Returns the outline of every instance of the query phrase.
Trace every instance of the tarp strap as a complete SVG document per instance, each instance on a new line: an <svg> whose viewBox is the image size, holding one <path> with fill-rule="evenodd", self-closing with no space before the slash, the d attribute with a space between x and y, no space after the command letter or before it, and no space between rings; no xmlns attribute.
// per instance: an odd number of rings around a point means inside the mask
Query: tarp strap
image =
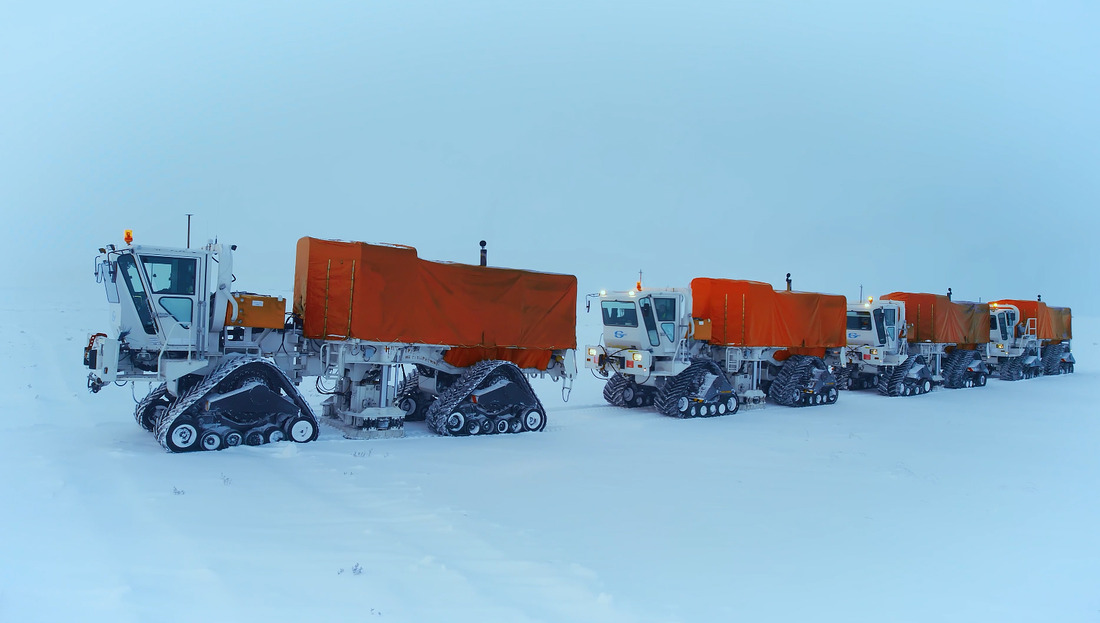
<svg viewBox="0 0 1100 623"><path fill-rule="evenodd" d="M351 265L351 278L350 280L351 284L349 290L349 309L347 329L345 333L345 336L350 339L351 335L351 330L353 305L355 274L355 261L353 258Z"/></svg>
<svg viewBox="0 0 1100 623"><path fill-rule="evenodd" d="M324 338L328 338L327 327L329 296L329 290L331 267L331 259L327 260L325 287L325 308L324 310L322 336Z"/></svg>

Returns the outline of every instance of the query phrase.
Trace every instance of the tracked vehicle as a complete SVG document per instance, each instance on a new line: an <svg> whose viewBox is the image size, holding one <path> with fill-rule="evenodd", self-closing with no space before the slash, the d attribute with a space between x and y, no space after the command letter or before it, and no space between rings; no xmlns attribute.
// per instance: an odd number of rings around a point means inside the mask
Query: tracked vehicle
<svg viewBox="0 0 1100 623"><path fill-rule="evenodd" d="M760 407L769 399L777 404L795 407L834 404L838 397L834 378L824 361L827 352L835 352L837 357L844 348L844 299L838 296L775 290L768 284L759 282L701 278L692 280L690 287L642 291L640 281L636 290L592 295L598 302L604 325L600 344L585 346L585 366L607 380L602 394L609 404L625 407L655 406L658 411L672 417L700 417L736 413L741 406Z"/></svg>
<svg viewBox="0 0 1100 623"><path fill-rule="evenodd" d="M983 359L1001 380L1014 381L1044 375L1054 375L1073 372L1075 361L1070 349L1072 334L1072 316L1070 308L1052 307L1040 301L1005 299L990 303L989 316L990 339L981 354Z"/></svg>
<svg viewBox="0 0 1100 623"><path fill-rule="evenodd" d="M543 430L547 413L526 379L531 375L563 380L566 396L575 375L575 318L576 280L573 276L423 261L412 248L302 238L297 245L293 310L287 314L284 298L231 291L233 246L211 243L197 250L133 245L128 232L126 247L105 246L96 264L98 281L104 283L112 317L109 332L92 334L83 354L93 393L110 383L148 381L153 388L135 408L135 420L170 451L215 450L242 444L256 445L283 440L306 442L316 439L321 421L357 438L402 436L405 419L426 419L430 431L454 436ZM317 377L317 390L326 395L319 419L298 388L304 377Z"/></svg>
<svg viewBox="0 0 1100 623"><path fill-rule="evenodd" d="M951 301L950 296L921 293L895 292L882 297L848 305L846 333L847 345L846 358L829 360L837 376L839 386L844 389L873 389L886 396L912 396L931 392L936 384L951 388L980 387L986 384L990 372L978 351L988 340L985 328L988 304Z"/></svg>

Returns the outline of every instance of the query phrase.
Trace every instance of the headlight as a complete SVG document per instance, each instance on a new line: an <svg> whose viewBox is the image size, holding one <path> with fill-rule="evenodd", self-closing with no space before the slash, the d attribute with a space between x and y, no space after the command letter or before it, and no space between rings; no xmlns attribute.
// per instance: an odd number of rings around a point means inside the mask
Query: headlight
<svg viewBox="0 0 1100 623"><path fill-rule="evenodd" d="M597 350L596 348L590 347L588 350L588 355L593 357L597 355Z"/></svg>
<svg viewBox="0 0 1100 623"><path fill-rule="evenodd" d="M870 355L878 355L878 349L871 349L870 353L872 354Z"/></svg>
<svg viewBox="0 0 1100 623"><path fill-rule="evenodd" d="M633 360L636 361L642 361L643 357L642 353L634 353L633 356Z"/></svg>

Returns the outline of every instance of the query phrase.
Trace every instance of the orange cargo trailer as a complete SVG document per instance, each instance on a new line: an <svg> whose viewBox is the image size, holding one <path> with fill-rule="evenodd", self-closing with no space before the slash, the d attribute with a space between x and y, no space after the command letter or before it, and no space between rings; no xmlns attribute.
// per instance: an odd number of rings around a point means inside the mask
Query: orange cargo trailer
<svg viewBox="0 0 1100 623"><path fill-rule="evenodd" d="M711 330L708 342L715 345L749 347L775 347L788 349L792 353L822 357L827 349L845 346L846 301L843 296L804 292L775 291L768 283L742 280L698 278L691 281L693 318L710 320Z"/></svg>
<svg viewBox="0 0 1100 623"><path fill-rule="evenodd" d="M1036 337L1041 340L1064 339L1056 336L1054 325L1053 315L1049 307L1041 301L1008 299L992 301L991 306L1003 306L1008 305L1015 306L1020 312L1019 322L1027 326L1033 319L1036 332Z"/></svg>
<svg viewBox="0 0 1100 623"><path fill-rule="evenodd" d="M506 359L522 367L546 368L553 350L575 349L577 280L574 276L422 260L412 247L333 241L304 237L298 241L295 272L293 310L302 319L305 338L335 340L353 338L375 342L452 346L446 357L450 364L464 367L483 359Z"/></svg>
<svg viewBox="0 0 1100 623"><path fill-rule="evenodd" d="M907 325L907 338L909 342L956 343L968 343L970 319L968 318L962 305L954 304L947 296L934 294L921 293L894 292L880 297L880 299L898 301L905 303L905 318ZM985 324L988 330L988 317ZM988 341L988 331L985 341Z"/></svg>

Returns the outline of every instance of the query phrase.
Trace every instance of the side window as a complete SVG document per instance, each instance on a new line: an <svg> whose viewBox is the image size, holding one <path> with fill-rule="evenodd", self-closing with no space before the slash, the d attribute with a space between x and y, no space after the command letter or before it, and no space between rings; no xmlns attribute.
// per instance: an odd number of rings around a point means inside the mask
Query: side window
<svg viewBox="0 0 1100 623"><path fill-rule="evenodd" d="M175 318L180 324L187 325L192 321L193 303L192 298L180 297L173 297L165 296L160 299L159 303L161 307Z"/></svg>
<svg viewBox="0 0 1100 623"><path fill-rule="evenodd" d="M653 298L657 319L660 322L674 322L676 319L676 299L670 298Z"/></svg>
<svg viewBox="0 0 1100 623"><path fill-rule="evenodd" d="M885 316L883 308L878 308L873 310L875 328L877 328L878 344L883 347L886 343L887 336L884 324Z"/></svg>
<svg viewBox="0 0 1100 623"><path fill-rule="evenodd" d="M646 297L639 301L639 307L641 311L642 318L646 328L649 340L652 346L657 346L661 344L654 317L652 301L650 297Z"/></svg>
<svg viewBox="0 0 1100 623"><path fill-rule="evenodd" d="M155 256L142 256L142 262L154 294L195 295L196 262L195 258L179 258Z"/></svg>
<svg viewBox="0 0 1100 623"><path fill-rule="evenodd" d="M156 328L153 320L148 298L141 280L138 268L132 254L121 254L117 261L117 265L129 292L144 330L148 334L156 334Z"/></svg>
<svg viewBox="0 0 1100 623"><path fill-rule="evenodd" d="M657 319L660 324L660 328L670 342L676 342L677 338L676 333L676 298L653 298Z"/></svg>

